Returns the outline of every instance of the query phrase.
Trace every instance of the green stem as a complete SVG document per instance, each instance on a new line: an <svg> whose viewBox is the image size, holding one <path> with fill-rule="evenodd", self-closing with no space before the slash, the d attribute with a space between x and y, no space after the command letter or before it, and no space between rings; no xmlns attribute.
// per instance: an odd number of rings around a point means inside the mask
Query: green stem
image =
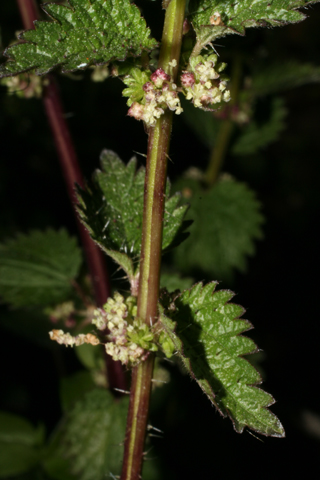
<svg viewBox="0 0 320 480"><path fill-rule="evenodd" d="M229 145L234 126L234 122L230 118L230 112L227 119L222 120L215 145L211 152L209 163L204 178L206 183L210 188L217 181L221 168L224 162ZM240 55L236 55L233 65L231 89L231 100L228 106L229 110L238 103L239 92L242 70L242 63Z"/></svg>
<svg viewBox="0 0 320 480"><path fill-rule="evenodd" d="M145 185L144 208L142 234L142 241L137 316L149 325L155 322L158 314L158 305L161 259L163 218L166 180L167 161L172 123L172 112L167 111L149 132ZM147 360L133 369L124 453L124 457L121 480L136 480L140 479L152 380L154 354L150 354ZM185 14L186 0L171 0L166 12L158 67L169 73L169 62L176 59L177 65L173 70L173 81L177 75L181 48L183 23Z"/></svg>
<svg viewBox="0 0 320 480"><path fill-rule="evenodd" d="M218 134L215 145L211 151L210 157L209 164L204 177L205 183L209 186L213 186L217 179L224 161L233 129L233 123L230 119L226 119L221 121L221 125Z"/></svg>

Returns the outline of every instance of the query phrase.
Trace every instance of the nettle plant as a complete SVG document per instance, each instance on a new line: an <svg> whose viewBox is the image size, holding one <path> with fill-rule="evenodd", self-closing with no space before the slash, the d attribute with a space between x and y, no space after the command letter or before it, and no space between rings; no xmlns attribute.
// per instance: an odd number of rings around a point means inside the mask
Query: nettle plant
<svg viewBox="0 0 320 480"><path fill-rule="evenodd" d="M261 376L244 356L258 351L254 342L242 334L253 327L243 318L244 308L231 302L233 294L230 290L218 290L216 282L190 284L190 279L166 272L160 281L161 256L170 250L172 263L184 273L194 267L227 278L235 268L244 269L246 255L253 253L253 241L261 236L262 217L259 204L248 187L228 176L218 176L233 131L239 131L231 150L234 154L247 155L275 140L283 129L286 110L280 96L272 99L269 118L261 126L254 119L257 98L308 82L319 81L320 71L309 65L299 66L293 62L253 70L250 82L241 89L239 78L239 59L235 60L234 74L230 85L224 64L213 45L216 40L229 34L238 35L240 46L246 28L279 26L304 20L300 9L316 2L301 0L242 0L169 0L164 2L165 17L161 42L156 41L137 7L128 0L70 0L61 4L49 3L41 6L50 19L33 23L34 3L18 1L27 30L19 34L19 41L9 46L3 54L9 58L0 68L2 83L21 96L42 96L49 111L53 80L48 73L55 69L65 74L93 68L92 79L100 82L110 76L117 76L123 81L129 116L142 122L148 137L146 168L138 168L136 157L125 164L114 151L106 150L101 153L101 169L96 171L91 182L84 186L81 177L66 175L71 195L76 182L78 216L93 240L123 271L131 291L110 293L99 267L102 257L81 229L92 278L91 291L87 277L79 276L81 255L75 241L64 231L34 231L0 245L0 292L4 301L17 308L46 306L43 311L57 327L49 332L51 340L77 349L79 358L90 372L65 383L62 389L62 401L67 413L48 446L43 448L43 431L34 429L26 420L1 412L3 431L23 432L29 442L19 443L19 434L11 440L21 454L19 462L13 462L5 435L0 438L9 460L1 465L1 476L16 475L40 465L48 478L89 480L120 476L122 480L141 479L150 395L156 359L156 372L161 373L161 360L168 359L180 363L196 382L222 416L230 418L236 431L240 433L247 428L266 436L283 437L284 431L280 421L268 408L275 400L260 388ZM167 168L172 123L174 115L185 115L205 144L214 150L206 173L193 168L176 185L181 191L170 196ZM125 374L131 372L130 400L124 393L126 382Z"/></svg>

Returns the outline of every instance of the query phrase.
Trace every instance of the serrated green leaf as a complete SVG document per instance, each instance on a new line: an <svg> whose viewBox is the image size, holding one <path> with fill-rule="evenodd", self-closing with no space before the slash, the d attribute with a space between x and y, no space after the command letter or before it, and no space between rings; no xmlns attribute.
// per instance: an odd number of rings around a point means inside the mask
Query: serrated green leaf
<svg viewBox="0 0 320 480"><path fill-rule="evenodd" d="M56 231L49 229L45 231L32 231L27 235L21 234L14 239L0 245L0 294L3 300L16 307L43 305L62 302L72 294L71 282L77 276L81 263L81 253L74 238L70 237L65 230Z"/></svg>
<svg viewBox="0 0 320 480"><path fill-rule="evenodd" d="M44 437L44 432L42 427L36 428L28 421L22 417L5 412L0 412L0 478L6 478L26 472L39 463L40 459L40 451L37 447L43 443Z"/></svg>
<svg viewBox="0 0 320 480"><path fill-rule="evenodd" d="M101 247L110 256L123 268L130 278L134 277L135 272L134 263L138 261L140 256L142 227L144 188L145 169L141 168L137 171L137 163L136 158L132 158L126 166L113 151L103 150L101 157L101 163L102 171L97 171L94 176L93 185L85 190L79 189L79 202L78 209L81 219L89 231L91 236ZM167 185L164 221L163 226L163 249L168 249L181 242L186 235L183 231L187 224L183 222L187 206L177 206L181 196L177 194L169 198L170 185Z"/></svg>
<svg viewBox="0 0 320 480"><path fill-rule="evenodd" d="M262 96L272 94L301 86L307 84L320 82L320 67L308 63L304 64L294 61L290 61L286 63L284 62L278 64L268 65L268 67L260 66L253 71L250 89L255 96Z"/></svg>
<svg viewBox="0 0 320 480"><path fill-rule="evenodd" d="M256 386L261 383L261 377L252 365L241 356L255 352L257 348L252 339L239 335L253 327L247 320L240 319L244 311L243 307L229 302L233 296L232 292L228 290L215 291L216 282L212 282L204 286L201 282L195 285L190 289L184 292L175 299L175 310L171 313L172 320L162 313L160 317L161 324L174 343L177 353L187 370L223 416L230 416L235 429L240 434L246 426L264 435L279 437L284 436L284 431L279 419L266 408L275 402L273 397Z"/></svg>
<svg viewBox="0 0 320 480"><path fill-rule="evenodd" d="M234 0L191 0L189 5L190 17L197 36L197 43L201 48L220 37L230 34L245 35L245 28L254 27L266 27L281 26L290 23L295 23L304 19L306 15L296 10L316 2L320 0Z"/></svg>
<svg viewBox="0 0 320 480"><path fill-rule="evenodd" d="M194 222L190 228L190 236L174 253L174 261L185 274L202 271L208 275L221 279L231 279L234 269L244 271L246 267L246 257L254 253L254 240L262 237L261 226L263 219L260 210L260 205L254 194L247 186L228 177L223 177L211 190L203 190L199 182L192 180L185 180L180 182L174 187L181 189L182 193L186 192L186 200L191 204L186 218L193 218Z"/></svg>
<svg viewBox="0 0 320 480"><path fill-rule="evenodd" d="M245 155L255 153L260 149L265 147L279 138L280 133L284 130L286 125L284 121L287 115L287 110L285 107L283 98L272 98L270 116L266 121L261 124L259 124L254 120L249 123L246 127L244 127L242 132L232 147L231 152L235 155Z"/></svg>
<svg viewBox="0 0 320 480"><path fill-rule="evenodd" d="M145 50L150 50L156 47L158 43L153 39L149 38L150 32L146 25L145 21L140 15L139 9L128 0L69 0L69 6L53 3L48 3L41 8L52 18L53 22L35 21L35 30L29 30L20 34L19 39L23 41L7 48L4 53L10 60L0 67L0 76L9 76L33 69L40 75L47 73L55 67L60 67L62 72L68 72L84 69L91 65L102 65L114 60L124 60L129 56L139 56Z"/></svg>
<svg viewBox="0 0 320 480"><path fill-rule="evenodd" d="M68 472L79 480L103 480L111 474L118 475L121 470L124 437L128 404L128 399L124 398L115 401L111 393L102 389L95 389L88 393L80 400L76 404L67 416L64 424L56 435L59 439L58 443L53 440L56 448L48 451L48 457L44 463L44 468L53 478L57 478L57 468L60 472ZM65 463L60 462L62 458Z"/></svg>

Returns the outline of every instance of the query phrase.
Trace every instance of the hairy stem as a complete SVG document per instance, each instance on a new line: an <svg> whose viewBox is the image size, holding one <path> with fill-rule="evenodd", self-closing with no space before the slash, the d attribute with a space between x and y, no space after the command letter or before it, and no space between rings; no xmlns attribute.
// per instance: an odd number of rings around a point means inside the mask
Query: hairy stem
<svg viewBox="0 0 320 480"><path fill-rule="evenodd" d="M167 111L149 132L145 186L141 257L137 316L149 325L155 322L157 318L161 259L163 219L165 194L167 161L172 122L172 112ZM147 360L133 369L129 409L128 413L123 466L120 480L136 480L140 479L151 388L154 358L154 354L150 354ZM176 60L179 65L182 37L182 30L185 12L185 0L171 0L166 12L163 34L158 67L169 72L169 62ZM173 80L177 77L178 65L173 70Z"/></svg>
<svg viewBox="0 0 320 480"><path fill-rule="evenodd" d="M77 182L80 186L84 186L84 181L67 123L64 115L63 108L57 86L52 76L50 75L46 78L48 80L43 93L43 102L57 150L68 193L73 206L75 202L75 193L74 186ZM79 220L75 210L74 210L79 231L92 281L96 302L98 306L102 306L110 295L110 289L109 280L106 268L105 259L101 251L94 243L86 230ZM114 388L125 389L126 387L125 376L120 362L114 362L108 355L106 358L108 382L109 386L113 391ZM17 0L24 27L27 29L35 28L33 23L37 18L37 7L34 0Z"/></svg>

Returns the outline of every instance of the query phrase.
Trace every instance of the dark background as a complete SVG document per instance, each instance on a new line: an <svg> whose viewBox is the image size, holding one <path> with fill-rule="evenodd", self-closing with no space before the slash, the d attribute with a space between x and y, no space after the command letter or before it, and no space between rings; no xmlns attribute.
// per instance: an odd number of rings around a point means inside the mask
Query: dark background
<svg viewBox="0 0 320 480"><path fill-rule="evenodd" d="M286 430L286 439L262 438L262 442L245 432L241 436L234 432L230 421L221 419L195 384L172 368L173 385L164 388L154 401L152 422L164 431L164 439L153 440L155 450L167 472L167 478L184 479L194 478L223 479L246 478L252 474L261 479L311 476L320 470L320 415L318 377L320 324L317 304L318 300L319 238L315 230L319 220L319 124L320 86L315 84L292 90L285 95L289 112L287 127L280 140L252 159L228 157L223 169L248 183L257 192L265 213L264 240L257 243L257 255L250 260L247 275L237 274L234 283L222 287L231 287L237 294L236 301L248 309L246 316L256 326L251 335L264 352L263 370L265 378L264 387L278 400L272 410L279 416ZM0 87L0 104L1 159L0 166L0 239L12 236L17 232L38 228L65 226L69 232L76 234L74 217L65 189L56 154L41 102L37 100L26 101L6 94L5 87ZM118 79L111 79L101 84L93 84L86 73L81 81L58 77L62 96L82 168L88 179L99 163L99 154L103 148L113 149L126 161L136 152L145 153L147 139L141 124L126 116L127 107L121 95L122 85ZM44 422L49 435L61 415L58 394L59 377L81 368L70 352L65 353L57 360L51 351L25 337L6 328L1 330L1 387L0 409L26 416L35 423ZM276 29L248 30L246 38L236 36L219 40L221 59L236 47L250 53L254 62L260 47L266 49L269 58L282 60L290 58L319 65L320 38L319 34L320 6L316 5L305 12L311 17L299 24ZM175 118L168 175L173 180L191 164L205 168L209 153L181 118ZM15 31L22 27L15 1L0 3L0 21L3 47L12 41ZM159 7L152 2L142 5L149 23L154 25L154 35L159 36L158 18L162 15ZM165 403L158 407L161 395Z"/></svg>

